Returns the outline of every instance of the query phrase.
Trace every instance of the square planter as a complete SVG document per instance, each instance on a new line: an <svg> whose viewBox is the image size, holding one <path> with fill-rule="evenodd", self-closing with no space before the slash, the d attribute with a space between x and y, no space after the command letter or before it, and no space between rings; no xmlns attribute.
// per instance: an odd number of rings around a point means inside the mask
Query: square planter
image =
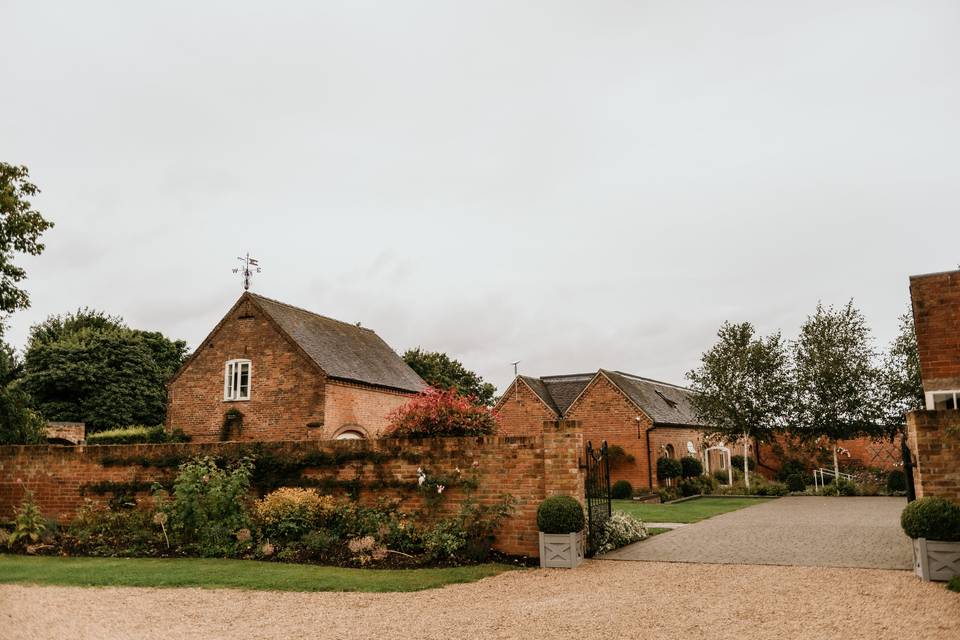
<svg viewBox="0 0 960 640"><path fill-rule="evenodd" d="M916 575L925 581L946 581L956 575L960 575L960 542L950 542L931 540L921 538L913 540L914 567Z"/></svg>
<svg viewBox="0 0 960 640"><path fill-rule="evenodd" d="M584 532L564 534L547 534L539 531L539 544L540 566L544 568L575 568L584 560Z"/></svg>

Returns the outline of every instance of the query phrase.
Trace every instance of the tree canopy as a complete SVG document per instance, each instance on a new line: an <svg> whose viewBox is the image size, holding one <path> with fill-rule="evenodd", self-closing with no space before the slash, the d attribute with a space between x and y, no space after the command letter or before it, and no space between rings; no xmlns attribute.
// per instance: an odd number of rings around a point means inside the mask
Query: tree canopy
<svg viewBox="0 0 960 640"><path fill-rule="evenodd" d="M695 393L692 402L700 420L709 425L706 430L709 435L719 436L730 443L743 438L762 442L769 440L782 423L784 408L790 392L789 360L787 350L778 332L764 338L756 336L755 328L748 322L733 324L726 322L718 332L718 340L702 357L700 366L687 374Z"/></svg>
<svg viewBox="0 0 960 640"><path fill-rule="evenodd" d="M888 411L885 420L888 437L892 438L903 432L906 412L924 408L925 401L920 371L920 363L912 311L908 310L900 318L899 333L890 346L884 360L882 372L886 396L883 402Z"/></svg>
<svg viewBox="0 0 960 640"><path fill-rule="evenodd" d="M186 357L186 342L171 341L160 333L131 329L120 319L91 309L83 309L71 314L51 317L32 328L26 352L22 387L33 398L34 406L49 420L85 422L92 431L131 424L159 424L164 421L166 405L166 383Z"/></svg>
<svg viewBox="0 0 960 640"><path fill-rule="evenodd" d="M484 382L481 376L465 368L460 361L450 358L447 354L440 352L425 351L418 347L406 351L403 356L404 361L429 385L437 389L453 389L462 396L469 398L478 405L491 406L494 402L495 388L493 384Z"/></svg>
<svg viewBox="0 0 960 640"><path fill-rule="evenodd" d="M6 343L0 343L0 445L9 444L32 444L42 442L44 422L41 416L30 407L30 397L20 387L17 378L23 365L17 358L14 349Z"/></svg>
<svg viewBox="0 0 960 640"><path fill-rule="evenodd" d="M28 181L29 173L27 167L0 162L0 312L10 313L29 307L29 295L17 285L26 278L25 270L14 263L15 253L38 255L45 249L40 240L40 236L54 225L34 209L28 199L39 193L39 189Z"/></svg>
<svg viewBox="0 0 960 640"><path fill-rule="evenodd" d="M494 434L498 426L497 416L490 408L475 404L452 388L444 390L429 388L393 412L388 417L388 425L383 437L476 436Z"/></svg>

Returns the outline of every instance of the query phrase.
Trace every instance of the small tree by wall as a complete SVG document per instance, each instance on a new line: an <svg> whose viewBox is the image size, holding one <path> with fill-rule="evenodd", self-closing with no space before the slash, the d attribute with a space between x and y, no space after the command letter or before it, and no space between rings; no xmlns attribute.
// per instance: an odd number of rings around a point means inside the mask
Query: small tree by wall
<svg viewBox="0 0 960 640"><path fill-rule="evenodd" d="M455 389L441 390L429 388L409 402L388 415L389 424L382 437L482 436L495 434L498 426L497 416L490 408L474 404L470 399L459 395Z"/></svg>

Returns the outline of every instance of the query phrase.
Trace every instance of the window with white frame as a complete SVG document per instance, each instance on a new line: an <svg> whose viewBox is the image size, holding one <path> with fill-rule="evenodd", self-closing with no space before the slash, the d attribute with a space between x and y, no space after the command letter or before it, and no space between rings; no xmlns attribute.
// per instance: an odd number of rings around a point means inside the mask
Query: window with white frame
<svg viewBox="0 0 960 640"><path fill-rule="evenodd" d="M250 360L231 360L226 363L225 369L224 392L224 401L250 400L251 366Z"/></svg>
<svg viewBox="0 0 960 640"><path fill-rule="evenodd" d="M960 390L953 390L949 391L941 391L927 392L926 397L927 410L954 410L960 408Z"/></svg>

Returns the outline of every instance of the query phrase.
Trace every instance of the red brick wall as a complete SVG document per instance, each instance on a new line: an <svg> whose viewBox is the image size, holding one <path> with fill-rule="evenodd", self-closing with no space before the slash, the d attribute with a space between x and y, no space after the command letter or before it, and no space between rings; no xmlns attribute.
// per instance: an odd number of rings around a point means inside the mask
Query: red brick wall
<svg viewBox="0 0 960 640"><path fill-rule="evenodd" d="M907 430L908 444L912 454L914 467L913 472L917 497L936 496L960 501L960 411L953 410L945 411L915 411L907 414Z"/></svg>
<svg viewBox="0 0 960 640"><path fill-rule="evenodd" d="M623 393L604 376L599 376L590 383L577 400L567 411L566 418L579 421L582 426L585 441L591 441L597 446L605 439L609 445L618 445L635 458L633 463L627 463L611 468L611 481L626 480L632 484L635 490L649 487L649 464L646 447L646 431L651 425L651 419L636 407Z"/></svg>
<svg viewBox="0 0 960 640"><path fill-rule="evenodd" d="M382 497L397 497L403 501L403 507L411 510L422 506L422 496L416 489L417 469L422 466L428 473L453 474L458 468L471 477L474 473L479 488L472 495L482 503L495 503L504 494L511 494L517 500L514 513L498 533L497 547L506 553L536 555L538 548L536 509L545 496L566 493L583 500L583 480L577 461L584 439L576 423L556 423L546 426L538 437L441 438L424 440L322 441L279 442L260 445L274 455L300 456L321 451L368 449L388 454L389 459L381 465L365 464L360 483L386 477L407 483L407 488L380 488L361 491L361 500L372 501ZM125 482L136 481L148 482L170 480L176 470L130 463L117 466L104 464L105 459L158 458L163 456L234 455L247 450L242 443L184 444L152 445L68 446L0 446L0 521L9 519L27 489L33 491L43 514L66 523L84 501L84 486L101 481ZM356 461L337 468L309 469L305 475L351 480L356 477ZM446 491L443 508L454 511L465 497L461 488L454 487ZM87 498L103 500L87 491Z"/></svg>
<svg viewBox="0 0 960 640"><path fill-rule="evenodd" d="M544 421L555 420L557 416L532 391L526 384L515 380L503 395L496 408L500 420L498 433L505 436L518 435L536 435L541 433Z"/></svg>
<svg viewBox="0 0 960 640"><path fill-rule="evenodd" d="M230 439L242 441L274 441L329 438L347 424L358 425L371 436L380 432L386 424L386 415L413 395L363 385L327 380L323 373L284 337L253 303L245 300L233 311L169 386L167 428L181 428L196 442L220 441L225 412L234 407L243 413L242 429L231 431ZM249 359L251 363L251 399L247 401L223 401L224 364L231 359Z"/></svg>
<svg viewBox="0 0 960 640"><path fill-rule="evenodd" d="M910 277L910 287L923 383L925 391L960 389L960 271Z"/></svg>
<svg viewBox="0 0 960 640"><path fill-rule="evenodd" d="M891 470L902 466L902 457L899 437L892 443L887 441L875 442L867 437L858 439L838 441L839 446L849 451L849 456L841 455L839 461L842 469L853 466ZM782 457L804 459L814 463L815 454L810 447L795 448L785 436L777 436L778 447L762 443L760 451L761 472L772 478L782 465ZM738 448L734 455L742 453L742 449ZM778 449L783 449L783 456L778 454ZM832 469L832 461L825 466Z"/></svg>
<svg viewBox="0 0 960 640"><path fill-rule="evenodd" d="M386 427L388 414L411 400L411 394L371 388L359 385L328 379L326 384L325 413L325 423L321 433L323 438L333 438L344 429L357 427L369 437L377 437Z"/></svg>

